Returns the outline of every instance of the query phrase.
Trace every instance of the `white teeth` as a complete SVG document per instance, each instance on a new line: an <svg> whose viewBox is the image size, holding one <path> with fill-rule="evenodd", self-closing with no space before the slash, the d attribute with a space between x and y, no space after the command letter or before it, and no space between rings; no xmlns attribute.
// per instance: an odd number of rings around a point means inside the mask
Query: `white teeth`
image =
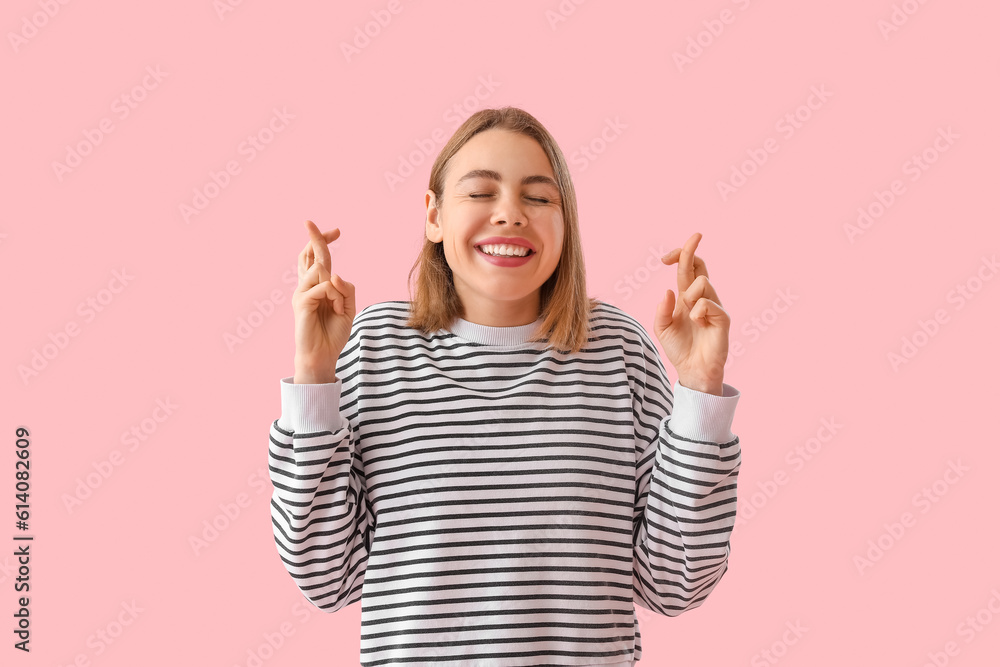
<svg viewBox="0 0 1000 667"><path fill-rule="evenodd" d="M488 244L490 245L480 245L479 247L484 253L496 256L526 256L530 251L524 247L505 244L497 245Z"/></svg>

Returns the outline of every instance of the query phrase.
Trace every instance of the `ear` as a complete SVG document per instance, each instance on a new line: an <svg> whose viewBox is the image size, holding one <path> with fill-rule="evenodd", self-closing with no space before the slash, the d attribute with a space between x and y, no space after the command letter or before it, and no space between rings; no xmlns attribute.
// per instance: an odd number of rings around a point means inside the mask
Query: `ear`
<svg viewBox="0 0 1000 667"><path fill-rule="evenodd" d="M428 189L425 195L425 202L427 209L427 213L425 223L425 230L426 236L432 243L440 243L443 239L443 234L439 222L439 213L435 196L432 190Z"/></svg>

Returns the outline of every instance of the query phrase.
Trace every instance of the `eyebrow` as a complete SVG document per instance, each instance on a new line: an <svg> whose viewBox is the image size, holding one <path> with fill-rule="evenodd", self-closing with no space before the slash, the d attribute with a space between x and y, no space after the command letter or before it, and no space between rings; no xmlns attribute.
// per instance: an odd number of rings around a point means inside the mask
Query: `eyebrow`
<svg viewBox="0 0 1000 667"><path fill-rule="evenodd" d="M456 186L466 180L476 178L484 178L500 182L502 182L502 177L498 171L487 169L475 169L467 173L456 182ZM527 176L521 179L521 185L526 185L538 183L549 185L559 190L559 186L552 178L542 175Z"/></svg>

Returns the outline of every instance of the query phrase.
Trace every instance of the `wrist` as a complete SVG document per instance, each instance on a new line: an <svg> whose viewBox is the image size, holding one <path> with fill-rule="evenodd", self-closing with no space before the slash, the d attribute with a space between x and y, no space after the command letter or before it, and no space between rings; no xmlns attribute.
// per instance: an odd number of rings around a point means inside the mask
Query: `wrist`
<svg viewBox="0 0 1000 667"><path fill-rule="evenodd" d="M721 380L713 382L688 378L677 378L680 385L692 390L702 392L708 394L719 396L723 396L723 383Z"/></svg>
<svg viewBox="0 0 1000 667"><path fill-rule="evenodd" d="M293 384L323 384L336 382L338 379L334 368L317 366L317 365L296 360L294 364Z"/></svg>
<svg viewBox="0 0 1000 667"><path fill-rule="evenodd" d="M293 384L327 384L334 383L339 379L334 375L326 375L303 372L296 371L293 376Z"/></svg>

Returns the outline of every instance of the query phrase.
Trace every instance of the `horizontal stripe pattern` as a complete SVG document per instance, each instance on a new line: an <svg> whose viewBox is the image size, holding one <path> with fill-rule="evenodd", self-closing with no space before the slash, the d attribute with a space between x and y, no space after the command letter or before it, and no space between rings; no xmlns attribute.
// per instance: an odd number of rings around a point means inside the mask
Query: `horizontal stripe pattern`
<svg viewBox="0 0 1000 667"><path fill-rule="evenodd" d="M269 448L274 536L280 558L305 597L329 613L361 600L360 664L457 667L547 665L628 667L641 658L641 637L634 604L671 617L701 605L726 571L736 504L736 481L740 463L739 439L717 444L683 437L669 429L673 397L661 358L644 328L623 310L602 301L592 312L590 339L578 355L563 354L543 342L494 345L476 343L444 329L430 336L407 327L408 302L387 300L367 307L356 316L348 343L337 364L337 383L318 385L282 385L282 416L271 424ZM296 419L310 428L296 433Z"/></svg>

